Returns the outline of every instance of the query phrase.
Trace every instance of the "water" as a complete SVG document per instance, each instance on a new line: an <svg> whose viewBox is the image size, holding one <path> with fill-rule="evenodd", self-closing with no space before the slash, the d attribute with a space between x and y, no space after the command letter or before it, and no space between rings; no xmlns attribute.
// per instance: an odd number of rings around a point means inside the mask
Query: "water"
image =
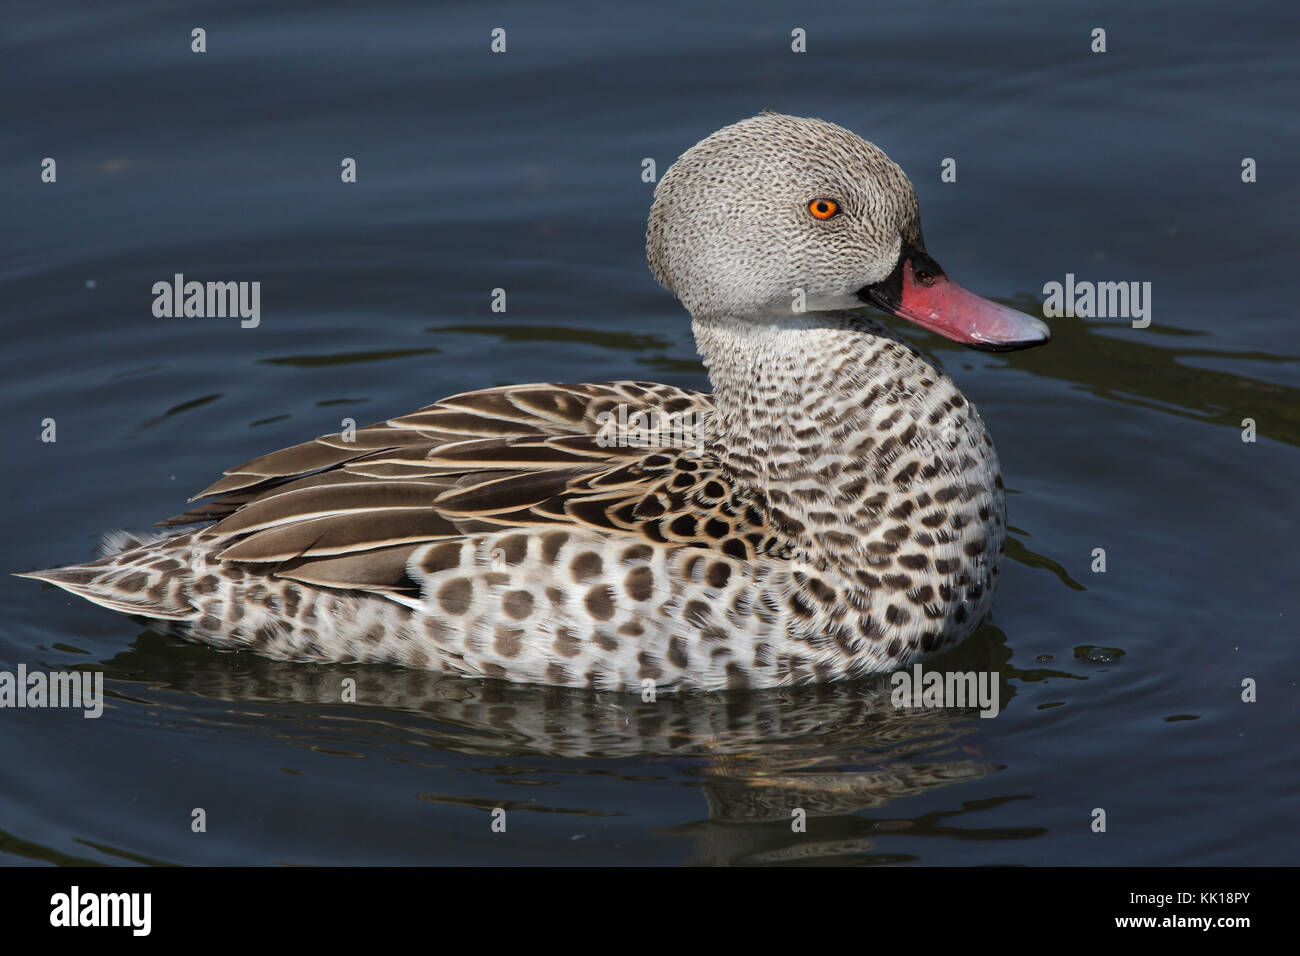
<svg viewBox="0 0 1300 956"><path fill-rule="evenodd" d="M232 463L357 422L380 420L461 390L511 382L647 379L706 389L684 314L647 274L641 242L652 187L639 177L644 156L660 168L712 130L764 108L834 119L880 144L916 181L930 252L965 286L1032 310L1049 280L1151 281L1153 324L1141 331L1118 319L1055 319L1050 348L990 356L905 328L979 406L997 442L1008 486L1012 542L992 620L944 665L999 671L1002 714L893 710L885 683L659 701L442 679L399 669L289 665L187 645L27 580L1 579L0 669L103 669L110 701L97 722L63 710L0 712L0 859L7 863L563 863L1284 864L1296 858L1296 478L1300 461L1300 338L1288 286L1297 256L1297 9L1283 4L1095 4L1073 12L1033 3L913 3L874 13L860 4L719 6L665 2L630 13L598 4L469 6L300 4L76 3L10 13L0 38L9 94L1 157L3 278L4 570L24 570L87 558L105 528L148 528ZM174 275L262 282L262 324L153 318L150 286ZM358 704L337 702L342 677L358 680ZM508 53L488 53L492 27L507 28ZM358 183L339 183L342 157L358 159ZM188 51L194 26L208 29L208 54ZM1088 52L1094 26L1106 27L1109 53ZM807 29L808 54L788 51L793 27ZM38 181L43 157L57 159L57 184ZM939 182L942 158L957 159L958 182ZM1241 183L1242 157L1258 161L1258 183ZM508 313L489 312L495 287L508 289ZM507 834L490 832L494 807L508 809ZM56 419L58 443L39 441L42 419ZM808 833L790 831L794 807L808 811ZM207 810L207 834L189 830L194 807ZM1241 702L1242 679L1258 681L1258 703ZM1107 810L1108 832L1090 832L1093 808ZM1242 419L1255 419L1259 441L1241 441ZM1107 573L1092 572L1093 549L1106 549Z"/></svg>

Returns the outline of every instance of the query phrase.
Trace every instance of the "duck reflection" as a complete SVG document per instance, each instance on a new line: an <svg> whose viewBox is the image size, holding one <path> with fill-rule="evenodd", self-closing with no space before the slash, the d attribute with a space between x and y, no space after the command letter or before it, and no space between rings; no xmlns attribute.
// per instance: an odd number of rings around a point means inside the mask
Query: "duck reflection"
<svg viewBox="0 0 1300 956"><path fill-rule="evenodd" d="M977 709L895 708L888 674L866 681L760 691L665 695L651 702L632 695L465 679L398 667L283 663L247 654L226 654L145 632L129 650L104 663L108 698L162 704L158 690L259 707L232 712L259 721L282 704L293 708L292 742L330 753L373 752L375 736L428 750L503 761L484 770L499 775L520 765L520 758L546 758L551 772L611 774L610 760L638 758L636 770L614 768L615 776L634 782L659 766L699 785L707 810L706 819L666 830L694 842L694 862L778 862L861 854L872 848L872 833L936 826L930 818L886 820L852 814L999 772L978 741L982 722ZM1004 633L987 623L971 641L926 665L927 669L994 671L1004 710L1015 695ZM792 826L799 811L816 824L816 839ZM283 722L257 727L276 737L286 736ZM355 702L344 702L345 681L354 681ZM418 794L422 800L445 802L438 794ZM145 681L151 692L142 694L132 681ZM876 857L868 862L891 862L893 857Z"/></svg>

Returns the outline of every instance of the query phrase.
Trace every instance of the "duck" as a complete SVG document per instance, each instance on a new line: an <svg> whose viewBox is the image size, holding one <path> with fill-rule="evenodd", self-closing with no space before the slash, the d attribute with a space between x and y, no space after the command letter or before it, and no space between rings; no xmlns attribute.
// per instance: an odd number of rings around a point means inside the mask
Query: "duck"
<svg viewBox="0 0 1300 956"><path fill-rule="evenodd" d="M841 126L819 119L765 112L724 127L683 152L656 185L645 240L651 272L686 308L712 393L640 381L503 386L457 394L408 414L274 451L228 470L153 534L109 533L96 560L25 575L211 647L291 661L387 663L473 678L625 692L754 689L832 682L894 671L951 648L973 633L990 610L1000 571L1006 524L1005 490L993 442L972 402L914 345L864 310L868 305L971 348L998 351L1041 346L1051 335L1043 321L973 294L955 283L926 251L915 187L881 149Z"/></svg>

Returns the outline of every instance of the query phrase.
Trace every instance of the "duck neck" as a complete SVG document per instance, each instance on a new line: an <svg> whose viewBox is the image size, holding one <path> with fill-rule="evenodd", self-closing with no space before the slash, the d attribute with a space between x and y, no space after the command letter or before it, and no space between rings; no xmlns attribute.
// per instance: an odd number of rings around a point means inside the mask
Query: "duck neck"
<svg viewBox="0 0 1300 956"><path fill-rule="evenodd" d="M694 319L696 340L715 389L713 415L705 429L713 454L741 481L761 492L797 543L823 554L853 550L870 521L864 512L897 507L896 498L925 491L938 472L960 471L971 450L985 450L982 425L950 380L927 363L914 348L871 319L854 312L808 313L765 323L726 318ZM831 533L811 534L814 527Z"/></svg>
<svg viewBox="0 0 1300 956"><path fill-rule="evenodd" d="M731 464L764 487L816 467L816 461L838 462L851 452L854 435L866 435L901 407L906 412L928 406L928 394L942 377L913 348L873 320L853 312L823 312L761 322L732 319L696 319L692 322L697 344L714 387L714 414L707 433Z"/></svg>

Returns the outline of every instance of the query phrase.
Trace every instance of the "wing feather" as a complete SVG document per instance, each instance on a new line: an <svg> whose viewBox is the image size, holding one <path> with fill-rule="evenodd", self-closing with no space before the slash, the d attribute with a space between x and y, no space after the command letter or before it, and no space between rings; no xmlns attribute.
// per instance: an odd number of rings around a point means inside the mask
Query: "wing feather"
<svg viewBox="0 0 1300 956"><path fill-rule="evenodd" d="M221 545L220 560L248 564L275 575L318 585L386 592L408 591L413 585L405 570L411 552L422 545L488 531L559 524L578 525L609 533L711 548L753 537L752 529L736 527L744 505L731 501L724 515L718 502L699 498L704 478L735 496L719 469L705 456L629 442L610 441L612 423L625 422L637 412L690 411L701 421L713 410L710 395L648 383L615 383L506 386L455 395L412 413L348 433L333 434L264 455L234 467L193 499L212 498L162 524L217 521L201 533ZM689 528L704 527L710 517L719 518L708 535L687 533ZM692 516L686 526L672 523L679 513Z"/></svg>

